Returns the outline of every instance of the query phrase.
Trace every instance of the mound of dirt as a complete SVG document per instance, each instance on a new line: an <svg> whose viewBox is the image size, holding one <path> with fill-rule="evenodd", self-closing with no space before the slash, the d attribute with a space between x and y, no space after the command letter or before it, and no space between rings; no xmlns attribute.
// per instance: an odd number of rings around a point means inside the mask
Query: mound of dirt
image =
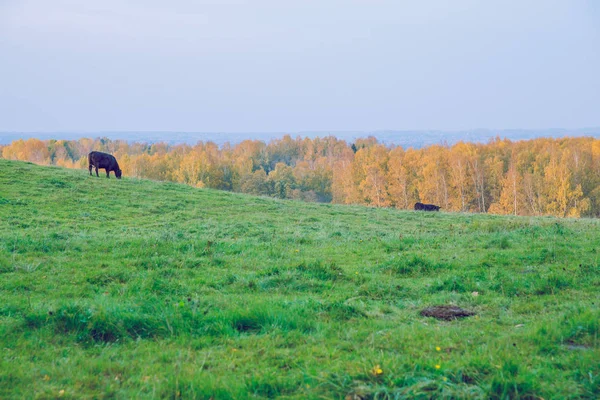
<svg viewBox="0 0 600 400"><path fill-rule="evenodd" d="M448 321L460 318L463 318L475 315L475 312L463 309L457 306L451 305L440 305L436 306L432 306L421 310L420 315Z"/></svg>

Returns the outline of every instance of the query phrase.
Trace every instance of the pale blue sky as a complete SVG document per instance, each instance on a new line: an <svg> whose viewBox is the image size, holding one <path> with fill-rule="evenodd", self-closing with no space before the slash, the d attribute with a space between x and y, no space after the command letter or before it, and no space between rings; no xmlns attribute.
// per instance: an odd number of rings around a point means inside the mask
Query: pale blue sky
<svg viewBox="0 0 600 400"><path fill-rule="evenodd" d="M359 0L271 0L267 1L199 0L0 0L0 130L85 130L274 131L412 129L535 128L600 126L600 0L451 0L441 1Z"/></svg>

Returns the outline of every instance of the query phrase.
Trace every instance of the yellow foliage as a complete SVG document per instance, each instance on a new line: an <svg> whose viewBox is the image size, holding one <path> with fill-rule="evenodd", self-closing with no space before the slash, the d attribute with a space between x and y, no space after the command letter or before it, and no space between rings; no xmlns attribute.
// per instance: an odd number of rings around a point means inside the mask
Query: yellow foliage
<svg viewBox="0 0 600 400"><path fill-rule="evenodd" d="M472 211L519 215L550 215L562 217L600 216L600 140L592 138L545 138L515 142L497 138L486 144L458 143L452 146L436 145L418 149L384 146L373 137L358 140L352 145L332 136L324 138L295 138L288 135L268 143L249 139L235 145L226 144L221 147L211 142L200 142L193 146L183 144L174 146L163 143L128 143L122 140L112 141L106 138L44 141L36 139L18 140L0 148L2 158L88 170L87 153L92 150L104 151L116 155L125 176L174 181L197 187L206 187L286 198L411 209L416 201L440 205L444 211Z"/></svg>

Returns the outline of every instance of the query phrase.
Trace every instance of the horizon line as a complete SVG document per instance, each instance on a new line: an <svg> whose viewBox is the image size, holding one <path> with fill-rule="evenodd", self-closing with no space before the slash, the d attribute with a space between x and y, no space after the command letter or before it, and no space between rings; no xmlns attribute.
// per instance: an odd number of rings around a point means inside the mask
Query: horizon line
<svg viewBox="0 0 600 400"><path fill-rule="evenodd" d="M231 131L222 131L216 130L212 131L192 130L146 130L142 129L110 130L103 129L93 130L60 129L56 130L0 130L0 133L41 133L45 134L58 133L142 133L187 133L216 134L245 134L252 133L275 134L290 134L313 133L359 133L382 132L450 132L493 131L565 131L574 130L578 131L583 130L600 130L600 125L596 126L592 126L573 128L556 127L546 128L487 128L441 129L434 128L426 129L383 129L349 130L331 130L327 129L319 130L281 130L277 131L265 130Z"/></svg>

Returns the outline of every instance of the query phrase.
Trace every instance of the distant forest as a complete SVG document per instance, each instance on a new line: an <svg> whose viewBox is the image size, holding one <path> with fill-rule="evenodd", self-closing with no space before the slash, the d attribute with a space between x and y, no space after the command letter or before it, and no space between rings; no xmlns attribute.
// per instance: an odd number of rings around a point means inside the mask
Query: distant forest
<svg viewBox="0 0 600 400"><path fill-rule="evenodd" d="M589 137L552 139L542 138L516 142L496 138L485 144L460 142L451 146L433 145L419 149L385 145L370 137L350 143L332 136L321 138L293 138L289 135L269 142L247 140L235 145L199 142L195 145L156 143L132 143L104 138L69 140L17 140L0 148L2 158L87 170L87 153L92 150L103 151L115 155L125 176L183 183L190 185L288 199L411 209L416 202L433 203L441 206L444 211L524 215L549 215L563 217L600 216L600 140Z"/></svg>

